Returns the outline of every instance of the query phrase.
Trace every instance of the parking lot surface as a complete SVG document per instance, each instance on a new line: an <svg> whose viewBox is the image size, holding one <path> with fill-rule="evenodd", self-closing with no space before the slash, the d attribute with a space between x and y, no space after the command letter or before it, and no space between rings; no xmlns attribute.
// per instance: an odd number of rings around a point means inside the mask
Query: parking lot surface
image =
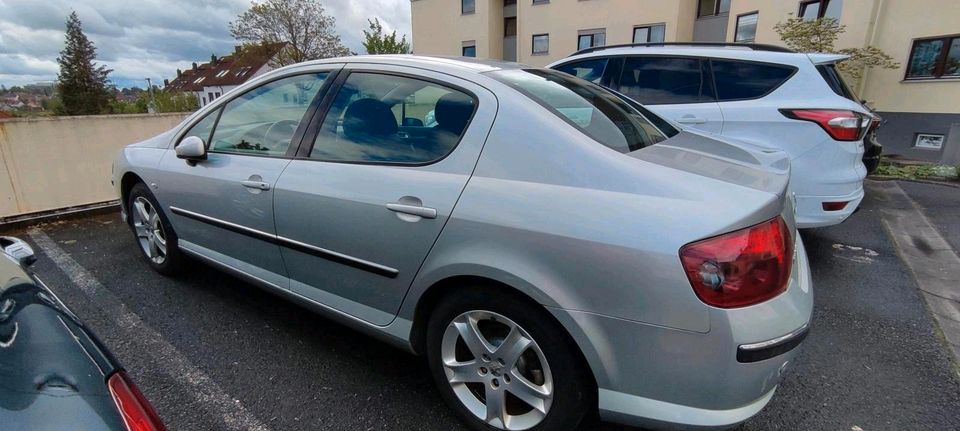
<svg viewBox="0 0 960 431"><path fill-rule="evenodd" d="M350 429L454 430L463 428L437 395L423 360L349 329L213 269L197 264L191 272L175 279L158 276L144 263L128 230L115 213L44 225L13 233L31 241L41 252L35 271L107 345L124 365L171 429ZM802 232L810 258L817 302L811 332L768 408L741 427L745 430L854 430L960 430L960 378L910 274L906 271L880 220L883 192L870 188L860 211L842 225ZM938 193L909 185L903 188L913 196ZM591 424L591 429L624 429L610 424Z"/></svg>

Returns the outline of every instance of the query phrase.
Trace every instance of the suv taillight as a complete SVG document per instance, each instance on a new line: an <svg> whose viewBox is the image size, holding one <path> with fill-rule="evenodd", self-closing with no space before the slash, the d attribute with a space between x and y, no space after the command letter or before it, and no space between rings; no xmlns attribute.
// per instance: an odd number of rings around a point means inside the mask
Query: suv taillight
<svg viewBox="0 0 960 431"><path fill-rule="evenodd" d="M867 127L870 123L870 119L862 114L851 111L845 110L807 109L780 109L780 112L786 117L798 120L808 121L816 123L824 129L832 138L838 141L856 141L861 139Z"/></svg>
<svg viewBox="0 0 960 431"><path fill-rule="evenodd" d="M166 429L154 409L122 369L114 374L107 380L110 393L120 413L127 431L165 431Z"/></svg>
<svg viewBox="0 0 960 431"><path fill-rule="evenodd" d="M687 276L697 296L706 304L722 308L742 307L765 301L778 295L787 289L793 261L793 239L783 219L779 216L773 219L747 228L688 244L680 249L680 258Z"/></svg>

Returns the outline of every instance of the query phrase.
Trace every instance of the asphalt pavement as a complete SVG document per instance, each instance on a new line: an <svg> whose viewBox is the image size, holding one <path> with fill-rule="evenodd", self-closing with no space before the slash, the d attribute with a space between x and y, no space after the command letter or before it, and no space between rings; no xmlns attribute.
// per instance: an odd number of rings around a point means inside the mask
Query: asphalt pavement
<svg viewBox="0 0 960 431"><path fill-rule="evenodd" d="M465 429L441 402L423 360L321 317L237 279L199 264L186 275L169 279L156 274L144 263L128 230L115 213L38 226L31 237L27 231L13 232L35 243L46 238L63 252L42 252L34 270L111 349L156 408L171 430L224 429L321 430L454 430ZM859 212L841 226L804 231L802 235L811 261L816 305L811 332L769 406L740 428L749 430L960 430L960 377L909 272L903 266L879 219L884 197L869 193ZM957 226L946 209L941 224L935 210L928 215L937 226ZM905 184L903 188L922 206L924 192ZM589 428L603 430L626 429L598 422ZM950 195L954 204L960 202L960 195ZM935 201L943 196L932 191Z"/></svg>

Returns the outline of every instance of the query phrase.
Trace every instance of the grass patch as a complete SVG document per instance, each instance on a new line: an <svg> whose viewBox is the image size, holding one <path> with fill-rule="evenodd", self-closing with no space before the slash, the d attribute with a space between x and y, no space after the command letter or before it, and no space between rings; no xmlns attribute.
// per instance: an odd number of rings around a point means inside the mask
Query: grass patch
<svg viewBox="0 0 960 431"><path fill-rule="evenodd" d="M952 166L922 163L912 163L894 162L884 157L877 169L872 175L885 176L907 179L955 180L960 180L960 166Z"/></svg>

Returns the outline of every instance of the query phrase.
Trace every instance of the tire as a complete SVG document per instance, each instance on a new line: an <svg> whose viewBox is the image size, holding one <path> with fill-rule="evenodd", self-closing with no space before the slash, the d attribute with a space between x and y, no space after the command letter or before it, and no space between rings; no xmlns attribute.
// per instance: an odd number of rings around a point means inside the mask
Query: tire
<svg viewBox="0 0 960 431"><path fill-rule="evenodd" d="M184 269L186 258L178 247L178 239L173 228L156 199L144 183L137 183L131 188L126 205L128 217L128 222L139 250L150 266L159 273L165 275L175 275Z"/></svg>
<svg viewBox="0 0 960 431"><path fill-rule="evenodd" d="M574 344L560 325L538 304L500 289L482 287L463 289L441 300L431 315L427 328L427 358L431 374L445 402L474 430L497 430L501 429L543 431L577 429L596 405L597 391L588 367ZM463 334L472 334L475 328L485 343L477 344L475 338L468 344ZM505 407L498 413L485 402ZM519 356L503 350L523 351ZM506 400L504 404L497 404L501 396Z"/></svg>

